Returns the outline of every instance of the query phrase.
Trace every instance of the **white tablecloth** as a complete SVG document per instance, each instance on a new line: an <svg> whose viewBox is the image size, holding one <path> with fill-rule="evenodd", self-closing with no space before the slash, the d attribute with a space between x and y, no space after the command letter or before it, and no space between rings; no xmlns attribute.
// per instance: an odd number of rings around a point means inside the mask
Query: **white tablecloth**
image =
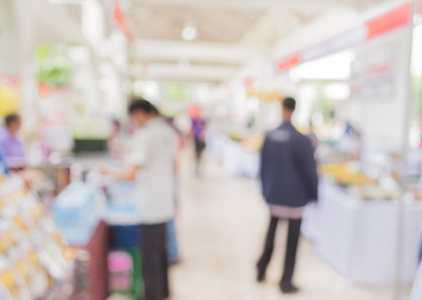
<svg viewBox="0 0 422 300"><path fill-rule="evenodd" d="M316 208L308 208L303 228L303 233L314 241L318 253L322 259L341 275L356 283L372 285L389 285L394 283L397 242L398 219L399 207L397 202L387 201L363 201L354 198L343 190L332 184L322 183L320 190L320 202ZM410 283L414 280L417 269L418 257L421 243L422 203L413 202L405 205L404 216L402 271L402 283Z"/></svg>
<svg viewBox="0 0 422 300"><path fill-rule="evenodd" d="M418 300L422 299L422 264L421 264L418 270L413 286L409 300Z"/></svg>
<svg viewBox="0 0 422 300"><path fill-rule="evenodd" d="M217 157L222 163L225 169L231 174L235 176L242 176L256 178L259 173L259 156L258 152L247 151L240 143L232 140L224 134L219 132L212 132L207 135L207 147L211 153Z"/></svg>

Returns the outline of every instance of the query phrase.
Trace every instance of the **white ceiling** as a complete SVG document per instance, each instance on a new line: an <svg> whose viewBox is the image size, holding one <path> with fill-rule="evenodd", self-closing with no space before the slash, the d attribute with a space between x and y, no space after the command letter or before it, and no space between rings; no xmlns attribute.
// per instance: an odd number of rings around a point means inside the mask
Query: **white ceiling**
<svg viewBox="0 0 422 300"><path fill-rule="evenodd" d="M284 38L290 37L297 30L326 15L326 11L333 10L341 14L350 15L350 10L356 14L368 9L385 0L224 0L123 0L121 4L128 17L137 38L132 54L133 60L148 64L147 76L154 73L154 79L175 80L207 81L207 73L210 81L225 81L231 78L247 63L264 56L272 56L274 45L280 47ZM184 26L188 22L194 24L198 31L198 38L192 42L184 42L180 36ZM191 61L191 68L185 68L182 75L179 65L181 61Z"/></svg>
<svg viewBox="0 0 422 300"><path fill-rule="evenodd" d="M126 15L130 26L136 36L130 52L131 62L137 71L132 74L133 78L141 77L166 81L193 81L222 82L231 78L248 62L267 56L273 56L274 47L283 48L283 40L292 41L292 35L305 26L325 16L328 11L333 10L341 14L343 10L347 16L351 12L360 13L385 0L120 0L120 4ZM47 1L32 1L34 9L39 22L45 23L36 30L37 40L45 42L66 40L70 36L74 37L80 33L80 24L81 5L57 5L47 4ZM182 40L181 33L187 22L194 24L198 31L198 39L189 43ZM59 22L64 19L65 14L67 20L73 21L73 26L68 22ZM55 15L55 20L49 20L48 15ZM110 21L107 28L106 33L110 31ZM81 33L78 40L83 40ZM57 28L51 25L58 23ZM66 30L66 35L60 34Z"/></svg>

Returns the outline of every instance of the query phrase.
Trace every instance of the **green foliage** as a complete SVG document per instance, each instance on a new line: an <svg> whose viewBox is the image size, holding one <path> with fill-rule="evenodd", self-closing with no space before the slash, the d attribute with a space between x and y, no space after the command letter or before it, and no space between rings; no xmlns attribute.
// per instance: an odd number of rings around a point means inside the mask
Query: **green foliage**
<svg viewBox="0 0 422 300"><path fill-rule="evenodd" d="M67 48L65 45L54 47L50 45L42 45L37 48L36 52L37 64L37 78L40 82L47 83L53 86L58 87L68 87L70 84L73 71L73 64L71 60L68 55Z"/></svg>

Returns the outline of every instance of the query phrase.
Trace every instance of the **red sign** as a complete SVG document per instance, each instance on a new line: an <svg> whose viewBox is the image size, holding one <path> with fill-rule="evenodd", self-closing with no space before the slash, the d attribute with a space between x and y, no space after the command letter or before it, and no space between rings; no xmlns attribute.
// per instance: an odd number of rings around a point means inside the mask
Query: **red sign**
<svg viewBox="0 0 422 300"><path fill-rule="evenodd" d="M121 8L118 0L115 0L114 3L113 12L112 10L112 15L117 25L124 33L129 41L133 41L134 38L132 33L127 24L125 15Z"/></svg>
<svg viewBox="0 0 422 300"><path fill-rule="evenodd" d="M368 40L373 38L394 30L405 26L409 24L411 4L407 4L403 6L382 16L366 22L366 26L368 27Z"/></svg>
<svg viewBox="0 0 422 300"><path fill-rule="evenodd" d="M407 3L373 19L367 21L359 27L346 33L342 34L335 38L327 41L318 45L304 50L286 59L277 62L276 69L279 71L284 71L301 63L325 56L336 51L344 50L366 40L372 39L404 27L411 24L410 15L413 4ZM419 0L419 5L418 12L422 15L422 0Z"/></svg>
<svg viewBox="0 0 422 300"><path fill-rule="evenodd" d="M295 54L289 58L281 61L277 63L277 69L278 71L282 71L293 67L300 64L301 62L301 60L299 54Z"/></svg>

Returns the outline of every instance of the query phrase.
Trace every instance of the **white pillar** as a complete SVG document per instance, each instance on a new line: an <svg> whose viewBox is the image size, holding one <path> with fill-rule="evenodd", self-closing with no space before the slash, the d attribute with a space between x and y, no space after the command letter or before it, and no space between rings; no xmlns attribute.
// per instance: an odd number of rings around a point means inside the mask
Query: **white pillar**
<svg viewBox="0 0 422 300"><path fill-rule="evenodd" d="M82 8L82 32L85 38L90 41L91 45L97 48L96 50L100 50L104 41L105 32L104 28L105 18L103 9L97 0L84 0Z"/></svg>
<svg viewBox="0 0 422 300"><path fill-rule="evenodd" d="M28 134L37 132L39 117L38 98L35 57L35 44L33 30L34 26L31 11L27 2L28 0L7 0L13 3L13 16L17 25L17 29L16 33L17 39L16 47L14 50L18 56L18 60L20 83L20 108L23 122L24 131Z"/></svg>
<svg viewBox="0 0 422 300"><path fill-rule="evenodd" d="M18 27L17 20L15 16L14 1L12 0L2 0L0 3L0 72L5 73L11 75L19 75L19 57L16 51L18 47Z"/></svg>

